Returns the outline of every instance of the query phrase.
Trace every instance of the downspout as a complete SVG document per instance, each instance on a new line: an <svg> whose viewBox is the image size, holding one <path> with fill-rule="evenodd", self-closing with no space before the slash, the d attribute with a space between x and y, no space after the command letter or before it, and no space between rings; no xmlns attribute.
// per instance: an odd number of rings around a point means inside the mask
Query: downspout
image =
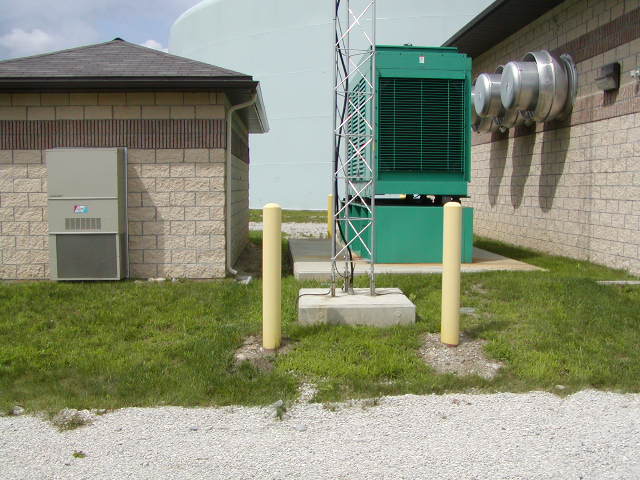
<svg viewBox="0 0 640 480"><path fill-rule="evenodd" d="M226 120L226 164L225 168L226 176L226 200L226 226L225 230L226 234L226 239L225 243L226 249L226 266L227 272L234 276L238 274L237 270L233 269L231 258L231 207L231 202L232 188L231 184L232 178L231 174L232 168L232 120L234 112L253 105L257 101L258 94L254 93L249 101L231 106L227 113Z"/></svg>

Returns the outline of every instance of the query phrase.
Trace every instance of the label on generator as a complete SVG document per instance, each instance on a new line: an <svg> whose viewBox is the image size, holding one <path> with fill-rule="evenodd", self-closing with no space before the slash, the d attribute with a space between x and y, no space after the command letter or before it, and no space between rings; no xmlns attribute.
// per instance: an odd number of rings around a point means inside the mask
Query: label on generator
<svg viewBox="0 0 640 480"><path fill-rule="evenodd" d="M74 213L77 214L85 214L89 212L89 207L85 205L74 205Z"/></svg>
<svg viewBox="0 0 640 480"><path fill-rule="evenodd" d="M425 57L423 56L419 56L419 62L420 64L424 64L425 62Z"/></svg>

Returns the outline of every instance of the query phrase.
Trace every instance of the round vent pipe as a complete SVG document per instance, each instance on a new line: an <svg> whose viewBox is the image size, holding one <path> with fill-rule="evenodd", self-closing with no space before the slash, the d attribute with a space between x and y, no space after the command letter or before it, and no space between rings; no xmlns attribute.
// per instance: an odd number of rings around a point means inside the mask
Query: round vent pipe
<svg viewBox="0 0 640 480"><path fill-rule="evenodd" d="M538 98L538 88L539 84L538 73L535 63L527 62L519 62L511 61L504 66L502 77L502 81L500 94L502 104L506 110L530 110L536 105Z"/></svg>
<svg viewBox="0 0 640 480"><path fill-rule="evenodd" d="M472 104L474 105L471 109L472 113L472 123L471 121L472 130L477 133L483 133L494 132L498 130L498 126L493 117L480 117L477 113L475 105L475 97L476 99L475 84L471 94L472 98Z"/></svg>
<svg viewBox="0 0 640 480"><path fill-rule="evenodd" d="M504 132L510 128L525 125L530 125L532 122L530 118L532 113L528 111L520 111L516 109L505 110L503 107L501 114L496 117L496 122L502 132ZM505 67L501 65L496 68L495 74L501 76Z"/></svg>
<svg viewBox="0 0 640 480"><path fill-rule="evenodd" d="M473 96L475 111L481 117L496 117L501 115L504 110L501 100L500 92L501 78L501 74L493 74L483 73L477 78L473 88Z"/></svg>
<svg viewBox="0 0 640 480"><path fill-rule="evenodd" d="M574 103L577 81L577 76L574 63L569 55L563 54L558 60L545 50L527 53L520 62L513 61L506 64L502 74L500 93L501 101L506 110L531 111L531 119L537 122L545 122L559 118L570 113Z"/></svg>

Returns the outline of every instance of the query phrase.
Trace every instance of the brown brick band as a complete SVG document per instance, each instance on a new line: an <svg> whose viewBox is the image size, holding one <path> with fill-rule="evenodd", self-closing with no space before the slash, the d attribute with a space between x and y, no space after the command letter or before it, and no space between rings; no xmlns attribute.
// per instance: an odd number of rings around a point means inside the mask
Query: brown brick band
<svg viewBox="0 0 640 480"><path fill-rule="evenodd" d="M0 121L0 150L39 150L58 147L101 147L124 146L136 149L174 149L197 148L226 148L225 123L223 119L146 120L134 119L107 119L103 120L12 120Z"/></svg>
<svg viewBox="0 0 640 480"><path fill-rule="evenodd" d="M637 8L585 34L578 37L555 49L551 53L558 55L565 53L569 53L572 57L574 62L578 63L632 41L640 37L640 8Z"/></svg>

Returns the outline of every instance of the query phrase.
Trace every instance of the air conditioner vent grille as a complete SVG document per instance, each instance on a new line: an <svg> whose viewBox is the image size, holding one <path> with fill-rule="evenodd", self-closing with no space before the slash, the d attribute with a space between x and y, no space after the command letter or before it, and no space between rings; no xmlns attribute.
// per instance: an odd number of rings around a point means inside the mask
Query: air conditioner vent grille
<svg viewBox="0 0 640 480"><path fill-rule="evenodd" d="M97 217L66 217L65 220L65 231L101 231L101 218Z"/></svg>

